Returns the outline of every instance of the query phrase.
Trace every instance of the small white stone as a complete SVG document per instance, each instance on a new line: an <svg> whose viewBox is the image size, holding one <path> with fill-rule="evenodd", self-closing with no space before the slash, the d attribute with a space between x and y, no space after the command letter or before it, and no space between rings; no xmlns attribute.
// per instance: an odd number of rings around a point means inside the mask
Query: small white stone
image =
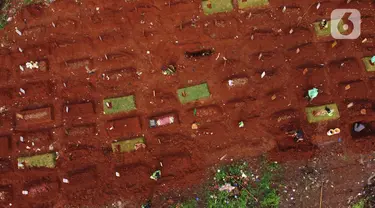
<svg viewBox="0 0 375 208"><path fill-rule="evenodd" d="M63 178L63 183L64 183L68 184L69 182L69 180L65 178Z"/></svg>
<svg viewBox="0 0 375 208"><path fill-rule="evenodd" d="M27 190L23 190L22 193L24 195L28 195L28 191Z"/></svg>
<svg viewBox="0 0 375 208"><path fill-rule="evenodd" d="M24 51L20 48L18 48L19 52L23 53L22 52Z"/></svg>
<svg viewBox="0 0 375 208"><path fill-rule="evenodd" d="M99 11L101 9L98 7L96 7L96 11Z"/></svg>
<svg viewBox="0 0 375 208"><path fill-rule="evenodd" d="M292 29L288 32L291 34L292 34L294 30Z"/></svg>
<svg viewBox="0 0 375 208"><path fill-rule="evenodd" d="M20 36L22 36L22 32L16 27L15 26L16 33Z"/></svg>
<svg viewBox="0 0 375 208"><path fill-rule="evenodd" d="M20 88L20 92L23 94L27 93L26 92L23 88Z"/></svg>
<svg viewBox="0 0 375 208"><path fill-rule="evenodd" d="M69 107L67 105L65 108L66 113L70 112L69 111Z"/></svg>
<svg viewBox="0 0 375 208"><path fill-rule="evenodd" d="M119 172L115 172L116 177L120 177L120 173Z"/></svg>
<svg viewBox="0 0 375 208"><path fill-rule="evenodd" d="M22 65L19 66L19 67L22 72L24 71L24 69Z"/></svg>
<svg viewBox="0 0 375 208"><path fill-rule="evenodd" d="M321 2L319 2L316 7L316 9L319 9L321 4L319 3Z"/></svg>
<svg viewBox="0 0 375 208"><path fill-rule="evenodd" d="M261 73L261 78L264 78L266 74L266 72L264 70L262 74Z"/></svg>
<svg viewBox="0 0 375 208"><path fill-rule="evenodd" d="M20 136L20 141L23 142L24 142L24 137L22 136Z"/></svg>
<svg viewBox="0 0 375 208"><path fill-rule="evenodd" d="M150 51L145 52L148 54L150 54Z"/></svg>

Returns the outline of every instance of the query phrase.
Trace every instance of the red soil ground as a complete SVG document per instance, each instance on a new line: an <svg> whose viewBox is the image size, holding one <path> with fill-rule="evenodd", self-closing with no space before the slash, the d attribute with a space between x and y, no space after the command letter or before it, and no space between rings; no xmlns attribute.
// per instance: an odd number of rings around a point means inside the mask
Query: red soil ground
<svg viewBox="0 0 375 208"><path fill-rule="evenodd" d="M270 7L205 16L198 1L178 0L167 1L61 0L48 6L30 5L19 12L0 34L1 39L0 58L0 105L5 107L0 115L0 189L6 193L0 202L2 206L25 207L55 207L87 205L91 207L120 199L137 204L153 196L203 183L207 168L219 163L222 156L226 155L224 160L245 158L269 152L271 158L281 161L308 159L316 153L319 145L336 142L340 137L344 146L354 152L372 151L375 143L369 137L353 140L350 133L352 123L358 121L375 121L373 103L375 74L366 72L360 58L374 55L374 3L369 0L347 2L342 0L324 1L317 10L315 1L298 1L270 0ZM312 23L329 17L333 8L358 8L362 14L362 36L356 40L339 40L337 46L332 48L332 38L316 38ZM17 156L58 151L57 168L17 170ZM333 103L338 105L342 117L338 120L316 124L308 124L304 113L305 107ZM130 113L103 115L103 98L135 94L137 110ZM199 84L207 81L212 96L208 99L184 105L179 103L176 93L177 88ZM130 153L116 154L111 153L111 143L120 137L127 137L145 135L147 148ZM171 112L177 113L179 122L169 126L149 129L148 118ZM303 129L308 139L298 145L284 135L285 131L296 128ZM183 52L214 47L215 53L211 56L188 60ZM43 61L47 69L35 72L21 71L19 66L29 61ZM246 77L250 80L246 86L229 89L225 81L233 77ZM310 103L302 96L313 86L320 90L319 96ZM162 75L161 68L172 63L176 65L177 74L169 77ZM27 121L18 117L38 108L39 119ZM332 137L326 137L326 130L340 126L342 134ZM27 144L20 142L20 135L25 139L38 137L31 149L26 149ZM162 178L156 182L148 178L157 169L162 170ZM200 122L198 130L190 129L193 122ZM238 128L238 121L244 121L246 127ZM359 113L362 108L368 109L366 116ZM22 31L22 37L16 33L15 27ZM193 108L198 108L197 117L193 115ZM348 90L343 89L349 82L352 87ZM69 184L62 183L63 178L69 179ZM352 108L345 107L351 102L355 102ZM30 190L26 197L20 192ZM119 172L121 176L116 178L115 172ZM288 8L282 13L283 5ZM261 78L263 70L267 75ZM20 87L27 93L20 93Z"/></svg>

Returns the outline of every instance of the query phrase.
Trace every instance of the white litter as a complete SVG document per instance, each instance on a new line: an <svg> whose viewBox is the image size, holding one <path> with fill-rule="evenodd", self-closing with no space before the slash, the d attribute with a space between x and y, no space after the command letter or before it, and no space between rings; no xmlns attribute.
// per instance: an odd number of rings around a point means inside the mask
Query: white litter
<svg viewBox="0 0 375 208"><path fill-rule="evenodd" d="M294 30L292 28L289 32L289 34L292 34Z"/></svg>
<svg viewBox="0 0 375 208"><path fill-rule="evenodd" d="M147 54L150 54L150 51L146 51Z"/></svg>
<svg viewBox="0 0 375 208"><path fill-rule="evenodd" d="M119 172L115 172L116 177L120 177L120 173Z"/></svg>
<svg viewBox="0 0 375 208"><path fill-rule="evenodd" d="M64 183L68 184L69 182L69 180L65 178L63 178L63 183Z"/></svg>
<svg viewBox="0 0 375 208"><path fill-rule="evenodd" d="M261 78L264 78L266 74L266 72L264 70L262 74L261 73Z"/></svg>
<svg viewBox="0 0 375 208"><path fill-rule="evenodd" d="M20 92L23 94L27 93L26 92L23 88L20 88Z"/></svg>
<svg viewBox="0 0 375 208"><path fill-rule="evenodd" d="M20 48L17 49L22 53L24 51Z"/></svg>
<svg viewBox="0 0 375 208"><path fill-rule="evenodd" d="M367 42L367 38L365 38L362 40L362 44L363 43Z"/></svg>
<svg viewBox="0 0 375 208"><path fill-rule="evenodd" d="M19 66L19 67L22 72L24 71L24 69L22 65Z"/></svg>
<svg viewBox="0 0 375 208"><path fill-rule="evenodd" d="M23 190L22 193L24 195L28 195L28 191L27 190Z"/></svg>
<svg viewBox="0 0 375 208"><path fill-rule="evenodd" d="M26 63L26 68L32 69L36 68L37 70L39 67L38 62L35 62L31 61Z"/></svg>
<svg viewBox="0 0 375 208"><path fill-rule="evenodd" d="M69 111L69 107L67 105L65 109L66 113L70 112Z"/></svg>
<svg viewBox="0 0 375 208"><path fill-rule="evenodd" d="M52 22L52 25L55 29L56 26L54 22Z"/></svg>
<svg viewBox="0 0 375 208"><path fill-rule="evenodd" d="M296 50L297 55L300 51L300 49L298 47Z"/></svg>
<svg viewBox="0 0 375 208"><path fill-rule="evenodd" d="M283 14L286 10L286 6L284 6L282 10Z"/></svg>
<svg viewBox="0 0 375 208"><path fill-rule="evenodd" d="M20 36L22 36L22 32L16 27L15 28L16 33Z"/></svg>
<svg viewBox="0 0 375 208"><path fill-rule="evenodd" d="M107 108L110 108L110 104L111 103L107 102L106 103Z"/></svg>
<svg viewBox="0 0 375 208"><path fill-rule="evenodd" d="M22 136L20 136L20 141L23 142L24 142L24 137Z"/></svg>
<svg viewBox="0 0 375 208"><path fill-rule="evenodd" d="M220 187L219 190L220 191L225 191L230 192L235 189L235 187L228 183L226 183L226 184Z"/></svg>
<svg viewBox="0 0 375 208"><path fill-rule="evenodd" d="M319 9L321 4L319 3L321 2L319 2L316 7L317 11Z"/></svg>
<svg viewBox="0 0 375 208"><path fill-rule="evenodd" d="M354 103L352 102L348 104L347 107L348 108L349 108L353 107Z"/></svg>

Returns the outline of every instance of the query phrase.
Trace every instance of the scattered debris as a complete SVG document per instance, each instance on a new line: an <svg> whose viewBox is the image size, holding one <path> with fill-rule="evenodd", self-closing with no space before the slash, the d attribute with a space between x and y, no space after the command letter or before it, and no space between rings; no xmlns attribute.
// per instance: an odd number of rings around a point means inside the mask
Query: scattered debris
<svg viewBox="0 0 375 208"><path fill-rule="evenodd" d="M367 110L365 109L361 109L360 112L362 115L366 115L367 114Z"/></svg>
<svg viewBox="0 0 375 208"><path fill-rule="evenodd" d="M27 190L23 190L22 193L24 195L28 195L29 192Z"/></svg>
<svg viewBox="0 0 375 208"><path fill-rule="evenodd" d="M162 74L165 75L172 75L176 73L176 69L175 66L171 65L166 66L168 67L163 67L162 70Z"/></svg>
<svg viewBox="0 0 375 208"><path fill-rule="evenodd" d="M296 51L297 54L300 53L300 48L297 48Z"/></svg>
<svg viewBox="0 0 375 208"><path fill-rule="evenodd" d="M308 69L306 67L303 71L303 75L305 75L308 71Z"/></svg>
<svg viewBox="0 0 375 208"><path fill-rule="evenodd" d="M15 28L16 33L20 36L22 36L22 32L16 27Z"/></svg>
<svg viewBox="0 0 375 208"><path fill-rule="evenodd" d="M229 192L233 191L236 187L232 186L230 183L226 183L226 184L220 187L219 190L220 191L225 191Z"/></svg>
<svg viewBox="0 0 375 208"><path fill-rule="evenodd" d="M298 129L299 130L295 130L287 132L285 134L290 137L293 137L295 142L300 142L304 140L304 135L303 131Z"/></svg>
<svg viewBox="0 0 375 208"><path fill-rule="evenodd" d="M137 150L143 148L143 149L147 147L146 146L144 143L138 143L134 145L134 149Z"/></svg>
<svg viewBox="0 0 375 208"><path fill-rule="evenodd" d="M262 74L261 73L261 78L264 78L266 74L266 72L264 70Z"/></svg>
<svg viewBox="0 0 375 208"><path fill-rule="evenodd" d="M20 136L20 141L23 142L24 142L24 137L22 136Z"/></svg>
<svg viewBox="0 0 375 208"><path fill-rule="evenodd" d="M332 43L331 47L333 48L337 45L337 41L336 40Z"/></svg>
<svg viewBox="0 0 375 208"><path fill-rule="evenodd" d="M285 5L282 10L282 11L284 14L287 8Z"/></svg>
<svg viewBox="0 0 375 208"><path fill-rule="evenodd" d="M193 123L191 127L194 131L195 130L199 128L198 127L197 123Z"/></svg>
<svg viewBox="0 0 375 208"><path fill-rule="evenodd" d="M362 40L362 44L363 43L367 42L367 38L365 38Z"/></svg>
<svg viewBox="0 0 375 208"><path fill-rule="evenodd" d="M316 7L317 11L319 9L321 4L319 3L321 2L319 2Z"/></svg>
<svg viewBox="0 0 375 208"><path fill-rule="evenodd" d="M330 136L332 136L340 133L342 131L338 128L334 128L336 129L331 129L327 131L327 135Z"/></svg>
<svg viewBox="0 0 375 208"><path fill-rule="evenodd" d="M348 104L347 107L348 108L349 108L353 107L354 103L352 102Z"/></svg>
<svg viewBox="0 0 375 208"><path fill-rule="evenodd" d="M276 95L274 95L276 94L272 95L271 100L275 100L276 99Z"/></svg>
<svg viewBox="0 0 375 208"><path fill-rule="evenodd" d="M159 178L160 180L161 175L161 171L159 170L155 171L150 177L150 179L157 181Z"/></svg>
<svg viewBox="0 0 375 208"><path fill-rule="evenodd" d="M196 116L197 112L197 110L198 109L194 108L193 113L194 116Z"/></svg>
<svg viewBox="0 0 375 208"><path fill-rule="evenodd" d="M194 58L208 56L212 55L214 53L214 49L204 49L202 50L189 52L185 52L185 57L190 58Z"/></svg>
<svg viewBox="0 0 375 208"><path fill-rule="evenodd" d="M308 91L308 95L309 101L311 101L318 96L319 93L317 88L313 88L309 90Z"/></svg>
<svg viewBox="0 0 375 208"><path fill-rule="evenodd" d="M356 123L355 123L353 127L355 127L352 129L356 132L361 132L364 128L365 130L365 127L362 123L358 122Z"/></svg>
<svg viewBox="0 0 375 208"><path fill-rule="evenodd" d="M20 92L23 94L26 94L26 91L22 88L20 88Z"/></svg>
<svg viewBox="0 0 375 208"><path fill-rule="evenodd" d="M38 69L39 67L39 63L37 62L29 61L31 62L26 62L26 68L31 69L35 69L33 68Z"/></svg>
<svg viewBox="0 0 375 208"><path fill-rule="evenodd" d="M220 159L220 161L221 161L226 158L227 154L223 155Z"/></svg>
<svg viewBox="0 0 375 208"><path fill-rule="evenodd" d="M120 173L119 172L115 172L116 177L120 177Z"/></svg>
<svg viewBox="0 0 375 208"><path fill-rule="evenodd" d="M375 56L372 56L371 61L372 64L375 64Z"/></svg>
<svg viewBox="0 0 375 208"><path fill-rule="evenodd" d="M294 30L292 29L290 29L289 34L292 34Z"/></svg>
<svg viewBox="0 0 375 208"><path fill-rule="evenodd" d="M69 180L65 178L63 178L63 183L64 183L68 184L69 182Z"/></svg>
<svg viewBox="0 0 375 208"><path fill-rule="evenodd" d="M350 84L349 84L345 86L345 90L349 90L351 88Z"/></svg>
<svg viewBox="0 0 375 208"><path fill-rule="evenodd" d="M244 122L242 121L241 120L238 124L239 128L243 128L244 126Z"/></svg>

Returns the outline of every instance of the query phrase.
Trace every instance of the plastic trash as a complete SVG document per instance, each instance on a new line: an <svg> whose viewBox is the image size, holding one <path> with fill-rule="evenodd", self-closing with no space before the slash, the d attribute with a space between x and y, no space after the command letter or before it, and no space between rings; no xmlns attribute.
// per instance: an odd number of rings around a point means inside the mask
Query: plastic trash
<svg viewBox="0 0 375 208"><path fill-rule="evenodd" d="M150 177L150 179L157 181L161 176L161 171L159 170L155 171Z"/></svg>
<svg viewBox="0 0 375 208"><path fill-rule="evenodd" d="M310 101L314 99L314 98L318 96L318 89L316 88L312 88L314 89L310 89L308 92L308 94Z"/></svg>
<svg viewBox="0 0 375 208"><path fill-rule="evenodd" d="M242 121L240 121L238 125L239 125L239 128L243 128L244 126L244 122Z"/></svg>
<svg viewBox="0 0 375 208"><path fill-rule="evenodd" d="M327 135L330 136L335 135L340 133L342 131L338 128L334 128L336 129L332 129L328 130Z"/></svg>
<svg viewBox="0 0 375 208"><path fill-rule="evenodd" d="M365 130L365 126L363 124L359 123L355 123L354 126L354 131L357 132L361 132L364 128Z"/></svg>
<svg viewBox="0 0 375 208"><path fill-rule="evenodd" d="M219 190L220 191L225 191L230 192L236 188L237 187L235 187L228 183L226 183L226 184L220 187Z"/></svg>
<svg viewBox="0 0 375 208"><path fill-rule="evenodd" d="M374 64L375 64L375 57L374 55L371 59L371 63Z"/></svg>

